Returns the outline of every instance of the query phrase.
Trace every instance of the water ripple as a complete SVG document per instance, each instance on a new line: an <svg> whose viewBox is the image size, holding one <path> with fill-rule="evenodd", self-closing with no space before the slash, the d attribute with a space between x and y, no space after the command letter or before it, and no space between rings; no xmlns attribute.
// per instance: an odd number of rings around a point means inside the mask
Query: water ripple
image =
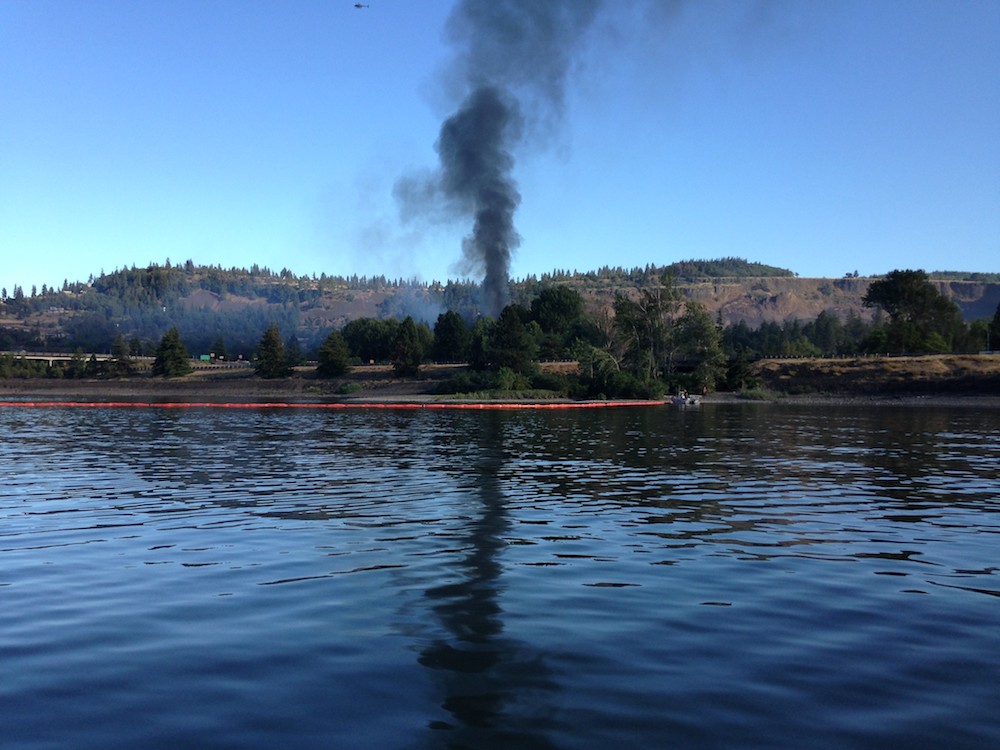
<svg viewBox="0 0 1000 750"><path fill-rule="evenodd" d="M603 747L609 744L663 746L666 737L683 746L799 747L807 735L812 747L988 747L997 743L996 710L1000 502L1000 437L994 413L940 410L780 409L750 406L682 411L655 408L561 412L349 412L2 409L0 538L0 721L24 747L184 746L411 747L471 746Z"/></svg>

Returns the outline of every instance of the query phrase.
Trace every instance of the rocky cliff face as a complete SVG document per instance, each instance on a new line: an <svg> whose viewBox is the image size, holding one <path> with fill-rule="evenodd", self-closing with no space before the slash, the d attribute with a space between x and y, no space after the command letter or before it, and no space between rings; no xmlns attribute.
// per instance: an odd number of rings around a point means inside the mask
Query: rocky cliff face
<svg viewBox="0 0 1000 750"><path fill-rule="evenodd" d="M958 304L961 309L966 320L973 320L993 317L1000 302L1000 284L994 283L963 281L934 281L940 291Z"/></svg>

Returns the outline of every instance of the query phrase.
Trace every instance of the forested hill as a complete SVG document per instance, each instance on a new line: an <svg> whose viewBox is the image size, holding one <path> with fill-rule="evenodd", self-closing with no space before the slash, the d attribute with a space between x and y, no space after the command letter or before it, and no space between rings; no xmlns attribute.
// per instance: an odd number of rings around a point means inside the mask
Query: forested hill
<svg viewBox="0 0 1000 750"><path fill-rule="evenodd" d="M432 324L440 313L452 309L472 321L478 314L478 285L472 281L424 282L375 276L298 276L286 268L277 272L255 265L248 269L197 265L192 261L177 265L166 264L117 270L82 282L64 282L63 287L25 290L18 286L0 291L0 351L21 349L107 351L118 333L148 345L158 341L167 329L176 325L192 352L209 351L215 341L224 339L230 352L252 352L263 331L271 322L300 340L304 348L313 348L330 332L357 318L403 318L409 315ZM791 271L733 257L631 268L606 267L590 272L560 271L511 281L510 300L528 306L543 288L564 284L578 291L592 313L599 314L611 308L616 294L635 296L669 270L684 298L696 300L728 324L743 321L752 328L766 322L815 319L821 312L869 319L873 313L860 302L871 280L851 274L841 279L802 279ZM958 303L967 320L992 317L1000 300L1000 274L935 273L930 274L941 292Z"/></svg>

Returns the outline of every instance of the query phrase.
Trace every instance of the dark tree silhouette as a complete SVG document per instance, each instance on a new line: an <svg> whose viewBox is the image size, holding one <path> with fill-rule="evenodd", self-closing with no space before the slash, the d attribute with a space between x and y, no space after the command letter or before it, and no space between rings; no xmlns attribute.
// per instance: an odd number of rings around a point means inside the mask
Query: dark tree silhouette
<svg viewBox="0 0 1000 750"><path fill-rule="evenodd" d="M192 370L189 356L176 327L171 327L163 337L157 349L152 370L153 376L173 377L188 374Z"/></svg>
<svg viewBox="0 0 1000 750"><path fill-rule="evenodd" d="M501 313L499 318L490 332L487 355L491 368L496 369L507 367L515 373L528 374L534 370L534 360L537 354L537 344L522 321L527 312L515 305L508 305Z"/></svg>
<svg viewBox="0 0 1000 750"><path fill-rule="evenodd" d="M113 359L107 365L107 371L109 375L117 377L126 377L132 374L134 370L130 357L130 351L129 346L123 334L119 333L114 340L111 353Z"/></svg>
<svg viewBox="0 0 1000 750"><path fill-rule="evenodd" d="M397 377L417 375L423 356L423 350L414 320L408 316L400 326L393 345L392 366L393 372Z"/></svg>
<svg viewBox="0 0 1000 750"><path fill-rule="evenodd" d="M884 279L871 283L863 299L864 305L881 307L891 318L885 330L885 341L889 349L901 352L944 351L951 350L955 341L964 331L964 325L959 308L954 302L940 293L923 270L893 270Z"/></svg>
<svg viewBox="0 0 1000 750"><path fill-rule="evenodd" d="M468 360L471 341L471 332L465 321L457 312L448 311L439 315L434 330L433 357L440 362L463 362Z"/></svg>
<svg viewBox="0 0 1000 750"><path fill-rule="evenodd" d="M282 341L280 331L277 325L272 324L265 331L257 347L257 359L255 367L256 374L265 378L278 378L285 377L291 373L291 368L288 363L286 356L285 347Z"/></svg>
<svg viewBox="0 0 1000 750"><path fill-rule="evenodd" d="M342 335L337 331L333 331L327 337L320 349L318 359L317 374L322 377L337 377L349 372L349 358L347 346Z"/></svg>

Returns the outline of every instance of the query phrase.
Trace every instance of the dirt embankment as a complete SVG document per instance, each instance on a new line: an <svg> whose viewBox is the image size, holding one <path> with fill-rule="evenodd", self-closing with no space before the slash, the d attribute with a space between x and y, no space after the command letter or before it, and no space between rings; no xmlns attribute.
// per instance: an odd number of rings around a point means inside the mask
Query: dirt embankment
<svg viewBox="0 0 1000 750"><path fill-rule="evenodd" d="M435 365L422 368L420 376L413 378L396 378L388 365L364 365L353 368L346 376L329 380L316 377L313 367L300 367L290 378L264 379L256 377L252 370L202 369L183 377L161 378L142 376L123 379L66 380L58 379L14 379L0 380L0 399L70 400L77 401L131 400L224 401L335 400L405 400L425 397L435 392L437 384L465 366L455 365Z"/></svg>
<svg viewBox="0 0 1000 750"><path fill-rule="evenodd" d="M833 359L773 359L758 361L750 370L766 389L787 394L828 394L854 396L896 396L929 395L968 396L1000 396L1000 354L936 355L908 357L872 357Z"/></svg>

